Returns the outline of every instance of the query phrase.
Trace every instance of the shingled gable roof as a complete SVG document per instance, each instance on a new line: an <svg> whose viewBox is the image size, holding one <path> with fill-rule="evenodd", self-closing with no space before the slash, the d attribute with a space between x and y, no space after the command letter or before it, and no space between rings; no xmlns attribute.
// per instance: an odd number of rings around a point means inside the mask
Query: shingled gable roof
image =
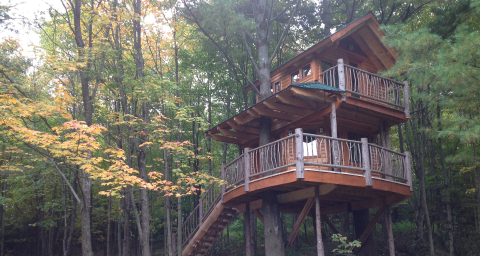
<svg viewBox="0 0 480 256"><path fill-rule="evenodd" d="M275 75L281 70L285 67L298 61L310 54L312 54L316 51L322 48L332 44L346 37L362 27L370 21L374 23L379 32L383 37L383 32L379 30L380 24L372 12L369 12L364 15L348 24L339 30L323 39L303 52L297 55L281 65L271 71L271 76ZM394 49L390 48L382 43L382 44L389 52L396 59L396 53ZM244 90L248 91L252 89L250 85L246 85ZM258 80L254 82L255 84Z"/></svg>

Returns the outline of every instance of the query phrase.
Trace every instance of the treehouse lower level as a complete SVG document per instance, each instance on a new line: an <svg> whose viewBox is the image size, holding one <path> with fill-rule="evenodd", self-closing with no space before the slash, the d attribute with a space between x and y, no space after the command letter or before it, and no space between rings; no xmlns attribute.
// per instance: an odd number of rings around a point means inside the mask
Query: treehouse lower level
<svg viewBox="0 0 480 256"><path fill-rule="evenodd" d="M219 177L228 183L221 185L213 183L201 198L198 205L186 220L182 228L182 241L183 255L204 255L229 222L237 213L252 210L262 222L262 193L275 193L280 212L301 214L299 220L289 237L288 244L293 241L302 223L307 216L316 216L316 210L312 206L316 197L319 201L321 220L325 222L337 233L336 227L328 220L328 214L356 211L376 207L380 207L368 228L364 231L363 239L366 239L386 206L400 202L411 195L412 183L409 153L401 153L370 143L365 139L356 141L303 133L301 129L296 129L294 134L254 149L245 148L244 153L228 164L223 166Z"/></svg>

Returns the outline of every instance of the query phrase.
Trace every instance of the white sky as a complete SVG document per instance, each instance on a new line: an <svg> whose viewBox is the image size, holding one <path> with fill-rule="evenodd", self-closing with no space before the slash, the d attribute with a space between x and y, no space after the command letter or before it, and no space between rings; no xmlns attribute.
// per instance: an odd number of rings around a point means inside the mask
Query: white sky
<svg viewBox="0 0 480 256"><path fill-rule="evenodd" d="M33 47L30 45L38 45L40 39L38 35L33 31L35 24L34 25L35 18L43 18L41 17L49 18L48 13L49 6L51 6L59 10L64 10L60 0L0 0L0 5L14 5L14 8L10 14L14 19L14 27L18 32L18 33L2 30L0 36L2 38L9 37L19 39L22 47L26 56L33 57Z"/></svg>

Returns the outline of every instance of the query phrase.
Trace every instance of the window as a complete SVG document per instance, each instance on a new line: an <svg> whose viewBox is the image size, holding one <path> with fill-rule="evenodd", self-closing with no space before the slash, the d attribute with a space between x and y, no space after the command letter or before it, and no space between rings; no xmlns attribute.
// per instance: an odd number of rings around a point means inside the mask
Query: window
<svg viewBox="0 0 480 256"><path fill-rule="evenodd" d="M311 75L311 69L310 64L302 68L302 78L304 78Z"/></svg>
<svg viewBox="0 0 480 256"><path fill-rule="evenodd" d="M280 81L276 82L274 84L274 92L277 93L279 92L281 88L280 85Z"/></svg>
<svg viewBox="0 0 480 256"><path fill-rule="evenodd" d="M292 73L291 78L291 83L293 84L297 82L300 78L299 75L299 71L295 71L297 72Z"/></svg>

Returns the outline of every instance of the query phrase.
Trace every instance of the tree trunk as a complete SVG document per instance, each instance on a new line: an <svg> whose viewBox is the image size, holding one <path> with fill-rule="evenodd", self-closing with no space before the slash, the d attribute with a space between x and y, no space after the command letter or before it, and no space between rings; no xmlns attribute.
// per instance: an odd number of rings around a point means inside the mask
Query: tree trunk
<svg viewBox="0 0 480 256"><path fill-rule="evenodd" d="M454 250L453 223L451 209L450 184L450 173L447 169L445 163L445 155L444 155L442 139L440 137L438 138L440 158L443 174L444 179L445 197L445 202L447 210L447 229L449 240L449 252L450 256L454 256ZM437 106L437 111L438 131L440 132L442 131L441 118L441 111L439 103Z"/></svg>
<svg viewBox="0 0 480 256"><path fill-rule="evenodd" d="M277 198L276 194L271 191L263 192L262 199L263 203L262 207L262 211L264 218L264 227L265 249L265 256L280 256L285 255L284 244L282 234L282 224L280 219Z"/></svg>
<svg viewBox="0 0 480 256"><path fill-rule="evenodd" d="M365 210L361 210L353 211L353 215L355 232L355 238L358 240L367 227L369 222L369 209L363 209ZM358 255L363 255L367 256L370 255L374 255L374 246L372 236L371 234L362 245Z"/></svg>

